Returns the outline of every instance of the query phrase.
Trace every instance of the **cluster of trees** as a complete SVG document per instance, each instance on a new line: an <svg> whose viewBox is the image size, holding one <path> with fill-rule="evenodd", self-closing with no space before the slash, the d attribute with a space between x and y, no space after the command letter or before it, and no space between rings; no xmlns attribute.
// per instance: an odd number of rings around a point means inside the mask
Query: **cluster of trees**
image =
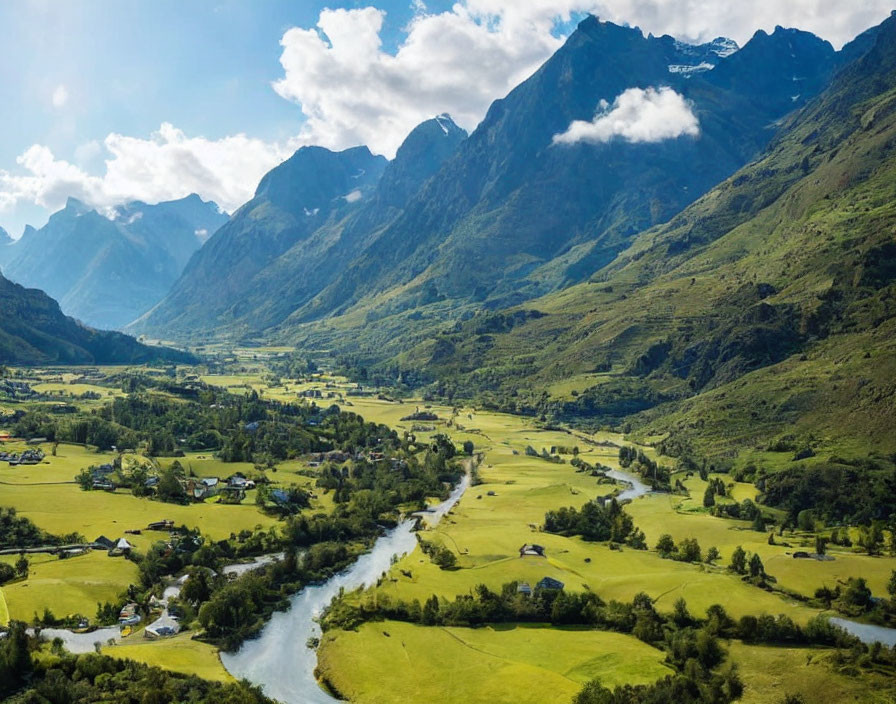
<svg viewBox="0 0 896 704"><path fill-rule="evenodd" d="M822 463L809 467L796 467L765 476L763 502L768 505L787 510L789 522L795 525L798 514L805 510L813 510L818 517L829 523L840 524L844 523L869 525L874 521L888 521L896 514L896 467L886 465L881 461L869 461L865 463L845 464L845 460L839 459L835 462Z"/></svg>
<svg viewBox="0 0 896 704"><path fill-rule="evenodd" d="M209 387L198 391L189 386L177 399L150 391L138 391L115 399L98 410L61 418L35 410L25 413L15 424L14 434L24 437L42 436L52 440L94 445L101 449L134 448L145 442L148 454L158 456L173 455L185 450L216 450L224 461L283 460L307 453L349 447L358 449L385 445L396 447L399 443L397 434L382 424L367 423L357 414L340 412L337 406L322 409L314 405L290 404L261 399L255 391L240 395Z"/></svg>
<svg viewBox="0 0 896 704"><path fill-rule="evenodd" d="M589 541L611 541L617 543L628 542L633 548L646 549L642 532L634 527L632 519L618 502L613 498L607 502L589 501L579 510L569 507L545 513L544 531L569 536L578 535Z"/></svg>
<svg viewBox="0 0 896 704"><path fill-rule="evenodd" d="M727 490L723 481L717 477L708 481L707 487L704 493L703 502L704 507L709 508L715 506L715 497L718 496L725 497L727 494Z"/></svg>
<svg viewBox="0 0 896 704"><path fill-rule="evenodd" d="M15 508L9 507L0 507L0 548L23 548L62 544L62 539L51 535L40 529L32 522L28 518L18 515Z"/></svg>
<svg viewBox="0 0 896 704"><path fill-rule="evenodd" d="M11 704L74 704L78 702L113 701L146 704L166 704L170 702L191 702L195 704L267 704L271 702L259 689L243 682L223 684L170 672L129 661L93 654L47 658L36 658L37 641L27 636L24 623L13 622L6 638L0 639L0 697Z"/></svg>
<svg viewBox="0 0 896 704"><path fill-rule="evenodd" d="M440 545L423 540L418 533L417 538L422 552L426 555L430 557L431 561L441 569L451 569L455 567L457 562L456 554L444 545Z"/></svg>
<svg viewBox="0 0 896 704"><path fill-rule="evenodd" d="M832 589L825 586L816 590L814 596L819 605L827 609L834 608L839 612L852 617L864 617L875 623L886 625L896 623L896 570L893 570L887 585L888 599L873 599L871 591L864 578L848 578L844 584L838 584Z"/></svg>
<svg viewBox="0 0 896 704"><path fill-rule="evenodd" d="M677 546L670 534L662 534L659 539L655 547L661 558L687 562L700 562L703 558L701 548L697 540L693 538L685 538ZM707 551L706 558L706 562L710 564L719 557L718 551L713 547Z"/></svg>

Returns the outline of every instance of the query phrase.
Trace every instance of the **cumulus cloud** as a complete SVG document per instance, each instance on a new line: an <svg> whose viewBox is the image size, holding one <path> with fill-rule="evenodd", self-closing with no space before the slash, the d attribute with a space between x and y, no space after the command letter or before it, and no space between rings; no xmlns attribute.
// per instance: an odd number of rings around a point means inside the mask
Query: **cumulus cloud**
<svg viewBox="0 0 896 704"><path fill-rule="evenodd" d="M569 19L572 7L584 8L593 3L569 2L563 8L521 13L509 8L481 8L470 2L456 4L449 12L429 13L422 4L406 28L406 36L394 55L383 50L380 36L385 12L373 7L321 11L316 29L291 28L283 36L281 62L285 75L273 85L278 94L299 104L307 119L300 139L336 149L365 143L374 151L391 157L413 126L437 113L448 112L463 127L473 129L484 115L490 103L530 75L563 41L551 33L557 19Z"/></svg>
<svg viewBox="0 0 896 704"><path fill-rule="evenodd" d="M555 135L552 142L556 144L572 144L580 142L603 143L618 139L631 143L653 143L685 136L699 136L699 122L689 102L681 95L669 87L651 88L629 88L617 97L611 105L605 100L601 100L593 121L573 121L565 132Z"/></svg>
<svg viewBox="0 0 896 704"><path fill-rule="evenodd" d="M54 90L51 97L51 101L54 108L61 108L65 106L68 101L69 95L66 85L60 84Z"/></svg>
<svg viewBox="0 0 896 704"><path fill-rule="evenodd" d="M69 194L99 207L111 207L133 198L153 202L195 192L231 211L250 198L260 177L301 144L318 144L336 149L363 144L390 157L408 132L423 119L448 111L462 127L473 129L491 104L528 76L560 46L578 13L591 12L604 20L635 25L655 34L670 34L686 41L705 41L724 34L743 44L759 28L772 31L776 25L800 27L830 40L836 47L888 16L891 0L866 0L848 3L841 0L758 0L748 3L725 3L714 0L566 0L460 0L443 12L431 11L423 0L411 0L414 11L393 54L382 48L383 11L372 6L321 11L316 26L291 28L282 35L282 76L272 84L279 95L298 104L306 119L300 134L286 143L269 143L240 134L215 140L189 136L167 123L147 138L114 134L74 149L73 163L57 158L46 146L34 145L22 153L12 171L0 170L0 211L28 201L55 210ZM633 141L662 132L662 126L649 128L643 120L615 136ZM576 128L587 134L605 134L613 123L601 120L601 116ZM60 83L49 98L57 109L69 104L68 88ZM652 102L641 95L641 106L662 113L659 91ZM697 127L685 121L682 135ZM679 118L688 116L678 103ZM614 104L609 112L625 107Z"/></svg>
<svg viewBox="0 0 896 704"><path fill-rule="evenodd" d="M16 159L22 173L14 174L0 169L0 210L10 208L20 201L31 202L51 210L62 208L68 196L73 196L95 207L104 208L132 200L155 202L183 197L193 192L213 201L226 210L232 211L251 198L261 176L293 152L293 144L272 144L240 134L214 140L198 137L189 137L169 123L165 123L147 139L114 134L106 137L102 145L109 157L105 161L105 173L101 176L92 175L76 165L55 157L50 148L34 144Z"/></svg>

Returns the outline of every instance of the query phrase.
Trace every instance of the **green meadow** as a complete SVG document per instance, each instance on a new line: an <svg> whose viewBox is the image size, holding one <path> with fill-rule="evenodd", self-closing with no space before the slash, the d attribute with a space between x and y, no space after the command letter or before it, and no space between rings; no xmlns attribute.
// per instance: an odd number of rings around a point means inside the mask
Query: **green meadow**
<svg viewBox="0 0 896 704"><path fill-rule="evenodd" d="M122 592L137 579L137 565L123 558L109 558L105 551L92 551L85 554L64 559L49 555L29 555L30 568L27 579L14 581L3 585L2 590L8 609L8 618L27 621L49 609L58 618L78 614L93 619L98 602L116 602ZM11 563L15 561L16 556L2 556L0 560Z"/></svg>
<svg viewBox="0 0 896 704"><path fill-rule="evenodd" d="M366 623L356 631L325 636L319 652L319 674L342 697L361 704L397 704L412 701L438 701L447 704L479 702L534 704L570 700L586 681L598 677L607 684L649 683L672 672L663 663L664 653L632 637L620 634L579 629L517 625L500 628L430 628L398 622Z"/></svg>
<svg viewBox="0 0 896 704"><path fill-rule="evenodd" d="M143 636L143 630L139 630L119 643L102 649L103 654L122 659L129 659L176 672L196 675L205 679L230 683L235 680L222 665L216 648L206 643L192 639L193 634L188 632L162 640L146 640Z"/></svg>

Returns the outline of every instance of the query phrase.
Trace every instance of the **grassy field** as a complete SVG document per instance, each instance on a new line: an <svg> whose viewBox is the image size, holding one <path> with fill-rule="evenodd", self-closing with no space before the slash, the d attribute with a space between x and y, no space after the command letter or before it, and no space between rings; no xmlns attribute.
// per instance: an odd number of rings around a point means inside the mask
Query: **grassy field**
<svg viewBox="0 0 896 704"><path fill-rule="evenodd" d="M137 568L135 564L122 558L109 558L103 551L94 551L83 555L62 560L48 555L30 556L30 572L26 580L7 583L2 589L7 605L9 618L30 621L35 613L42 615L45 608L49 608L57 618L79 613L93 620L98 602L116 601L121 593L137 580ZM10 561L9 556L4 556L3 561Z"/></svg>
<svg viewBox="0 0 896 704"><path fill-rule="evenodd" d="M734 548L739 545L749 552L755 552L759 554L768 573L776 578L780 586L811 597L821 585L832 587L850 577L864 577L875 595L886 596L886 583L896 566L896 557L874 557L832 547L829 552L835 559L831 561L795 560L791 554L796 550L814 551L814 540L810 536L786 532L784 536L775 535L776 545L768 545L768 534L751 530L748 522L712 517L702 507L702 488L697 492L692 492L692 496L700 497L701 508L696 509L691 501L682 501L680 497L660 494L645 497L630 506L629 510L637 525L645 532L649 546L653 546L661 534L668 533L678 542L684 538L696 538L704 551L711 546L717 547L722 555L719 565L727 565ZM698 479L688 482L704 484Z"/></svg>
<svg viewBox="0 0 896 704"><path fill-rule="evenodd" d="M476 702L527 704L567 701L589 680L598 677L608 685L651 682L671 672L662 662L665 654L632 637L614 633L574 629L560 629L515 625L499 628L430 628L388 621L365 624L357 631L325 636L319 654L319 672L343 697L359 704L387 704L414 701L438 701L446 704Z"/></svg>
<svg viewBox="0 0 896 704"><path fill-rule="evenodd" d="M801 694L807 704L844 704L848 702L859 702L863 704L889 704L896 700L896 684L889 678L864 671L859 677L837 673L829 664L830 651L805 648L795 648L746 645L737 641L729 644L729 655L738 665L746 688L740 704L779 704L787 694Z"/></svg>
<svg viewBox="0 0 896 704"><path fill-rule="evenodd" d="M177 672L196 675L205 679L223 682L231 682L235 679L228 673L221 663L218 653L214 646L191 639L191 633L183 633L177 636L161 640L145 640L141 630L131 637L124 639L121 643L103 648L103 654L122 659L128 659Z"/></svg>

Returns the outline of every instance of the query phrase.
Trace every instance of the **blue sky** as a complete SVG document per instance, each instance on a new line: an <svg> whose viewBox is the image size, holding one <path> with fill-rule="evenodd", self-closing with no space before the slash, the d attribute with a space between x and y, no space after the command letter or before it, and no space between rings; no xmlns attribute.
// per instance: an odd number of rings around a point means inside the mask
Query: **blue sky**
<svg viewBox="0 0 896 704"><path fill-rule="evenodd" d="M775 24L805 28L829 39L837 46L888 15L887 0L845 3L840 0L757 0L751 3L693 0L685 6L672 0L497 0L368 0L364 2L326 2L295 0L0 0L0 225L17 238L26 222L39 226L72 194L100 208L137 198L153 202L197 192L231 210L250 197L260 176L302 144L316 143L336 149L363 143L390 157L405 134L421 120L447 110L464 128L473 129L489 105L536 69L559 45L585 11L696 42L724 34L744 43L757 28L772 30Z"/></svg>

